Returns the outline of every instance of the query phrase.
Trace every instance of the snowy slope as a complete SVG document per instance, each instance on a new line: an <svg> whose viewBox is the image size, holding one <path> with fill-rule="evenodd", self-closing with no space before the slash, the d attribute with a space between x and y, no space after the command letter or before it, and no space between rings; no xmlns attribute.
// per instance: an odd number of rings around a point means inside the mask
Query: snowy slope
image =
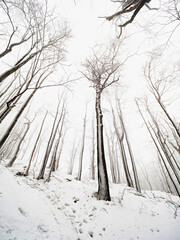
<svg viewBox="0 0 180 240"><path fill-rule="evenodd" d="M60 176L57 172L52 178L51 182L38 181L29 176L28 178L15 176L15 169L9 169L0 165L0 240L8 240L12 239L23 240L47 239L56 240L66 239L77 240L99 239L104 240L131 240L135 239L148 240L180 240L180 208L178 207L180 203L179 198L166 193L149 191L143 192L143 196L138 196L134 190L122 185L110 185L112 202L98 201L92 196L97 188L95 181L83 182L75 181L71 176Z"/></svg>

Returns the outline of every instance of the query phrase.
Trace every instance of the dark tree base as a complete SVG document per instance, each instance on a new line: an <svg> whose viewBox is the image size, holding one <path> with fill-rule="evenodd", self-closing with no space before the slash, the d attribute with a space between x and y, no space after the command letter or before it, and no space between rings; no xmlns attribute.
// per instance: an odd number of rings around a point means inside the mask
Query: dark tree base
<svg viewBox="0 0 180 240"><path fill-rule="evenodd" d="M107 195L97 192L95 193L94 194L94 195L97 199L98 200L111 201L111 197Z"/></svg>

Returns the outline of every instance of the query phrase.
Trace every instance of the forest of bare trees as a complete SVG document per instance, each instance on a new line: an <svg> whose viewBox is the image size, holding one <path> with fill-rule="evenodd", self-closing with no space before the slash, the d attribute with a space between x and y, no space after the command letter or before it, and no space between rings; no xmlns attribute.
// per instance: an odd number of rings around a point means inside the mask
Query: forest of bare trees
<svg viewBox="0 0 180 240"><path fill-rule="evenodd" d="M66 173L73 176L76 180L81 181L86 172L89 178L98 183L98 189L95 195L98 200L112 200L109 186L110 182L117 184L125 183L129 188L133 188L142 195L142 185L147 188L154 189L150 176L154 176L146 168L146 154L142 162L136 152L136 146L139 142L134 143L130 132L133 119L127 119L128 106L122 99L129 99L128 93L122 94L122 83L125 77L123 69L129 66L127 61L133 58L135 52L138 57L138 50L124 55L123 50L130 37L123 37L130 24L134 24L136 18L140 19L142 11L150 12L155 11L164 16L159 32L169 24L172 24L172 30L167 33L165 41L157 47L158 51L150 53L148 48L140 72L146 87L144 91L146 94L133 98L132 102L148 140L153 150L152 158L158 167L159 185L162 190L180 196L180 126L178 115L172 111L178 108L178 90L179 69L176 58L171 64L165 66L163 57L171 41L173 35L179 26L180 14L178 0L168 0L163 4L153 6L153 1L147 0L140 0L110 1L118 7L116 12L102 18L117 25L120 30L119 38L104 42L93 47L91 54L86 56L73 78L79 80L71 81L71 64L64 64L67 56L71 56L71 52L68 52L68 45L72 32L70 24L63 19L59 19L51 9L47 0L38 1L24 0L1 0L0 5L0 13L2 17L0 21L0 59L1 63L0 84L0 144L0 163L9 168L21 164L21 169L17 169L17 174L27 178L30 174L38 180L50 181L54 172L61 173L64 161L66 168ZM92 100L87 105L86 100L74 108L82 108L86 102L86 107L81 116L81 121L77 124L81 131L71 134L72 128L71 123L75 121L70 112L76 110L68 107L69 95L77 94L73 89L74 84L78 85L85 80L91 91ZM35 112L32 108L38 107L37 98L41 99L43 89L56 89L53 94L57 101L50 106L43 104ZM52 97L46 90L46 100ZM143 28L139 22L139 29Z"/></svg>

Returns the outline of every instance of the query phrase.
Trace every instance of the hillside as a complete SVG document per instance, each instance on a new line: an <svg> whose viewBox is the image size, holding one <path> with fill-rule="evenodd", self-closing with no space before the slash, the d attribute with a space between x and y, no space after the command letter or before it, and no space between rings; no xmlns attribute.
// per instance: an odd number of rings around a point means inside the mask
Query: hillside
<svg viewBox="0 0 180 240"><path fill-rule="evenodd" d="M58 240L64 239L79 240L97 239L106 240L133 240L137 239L144 240L180 240L180 201L178 197L166 193L155 191L143 191L142 196L137 194L134 189L129 188L124 185L109 184L112 198L112 202L98 201L93 195L97 188L97 184L93 181L82 182L74 180L72 176L62 176L57 173L53 175L50 182L38 181L30 177L15 176L17 169L14 168L8 169L0 165L0 239L3 240L34 240L36 239L41 240L45 239Z"/></svg>

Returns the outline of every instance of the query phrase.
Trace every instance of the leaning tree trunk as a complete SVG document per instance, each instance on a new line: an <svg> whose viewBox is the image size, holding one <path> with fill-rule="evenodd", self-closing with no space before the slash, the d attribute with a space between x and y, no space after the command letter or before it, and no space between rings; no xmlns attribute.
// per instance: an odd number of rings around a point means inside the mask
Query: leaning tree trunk
<svg viewBox="0 0 180 240"><path fill-rule="evenodd" d="M125 126L123 117L122 112L120 107L120 103L118 101L119 105L118 103L119 111L119 118L122 126L122 130L123 129L126 141L129 153L132 165L133 172L134 176L135 185L136 189L139 193L141 193L141 189L139 180L136 166L133 154L129 140L127 132Z"/></svg>
<svg viewBox="0 0 180 240"><path fill-rule="evenodd" d="M25 176L28 176L29 172L29 171L33 157L34 157L35 151L37 148L38 142L40 138L41 134L44 124L46 117L48 112L47 111L42 122L38 135L36 139L36 141L33 148L30 158L28 165L28 166L25 172Z"/></svg>
<svg viewBox="0 0 180 240"><path fill-rule="evenodd" d="M0 141L0 148L1 148L9 136L17 122L20 117L30 101L34 95L37 90L37 88L33 90L33 91L24 103L15 117L14 120L13 120L8 128Z"/></svg>
<svg viewBox="0 0 180 240"><path fill-rule="evenodd" d="M58 111L60 103L59 101L58 105L55 118L53 124L51 132L47 146L43 161L38 175L37 180L44 179L44 176L46 167L49 157L54 141L55 138L58 130L59 124L62 118L62 113L63 115L62 111L61 114L58 120L57 120L58 116ZM57 124L56 122L57 121Z"/></svg>
<svg viewBox="0 0 180 240"><path fill-rule="evenodd" d="M22 143L24 139L27 134L30 127L30 123L27 123L27 128L24 133L19 143L13 158L11 160L7 165L7 167L12 167L12 166L17 158L17 156L20 150Z"/></svg>
<svg viewBox="0 0 180 240"><path fill-rule="evenodd" d="M62 130L64 125L64 121L66 112L62 113L63 115L63 119L60 121L62 121L61 123L61 127L60 129L58 138L55 144L51 160L50 164L50 168L46 181L50 182L48 181L50 181L51 173L56 170L56 160L58 164L58 168L59 166L59 161L61 154L61 152L59 156L58 157L59 157L57 160L57 154L58 148L61 138L62 137L62 149L63 147L63 142L65 141L63 141L65 134L64 134L63 138L62 135ZM61 148L60 151L62 151Z"/></svg>
<svg viewBox="0 0 180 240"><path fill-rule="evenodd" d="M154 144L155 144L158 154L158 155L162 162L164 166L171 181L173 185L175 190L179 197L180 197L180 193L179 189L172 176L172 174L171 174L167 165L164 158L163 157L160 149L157 142L156 141L148 125L148 124L145 119L143 115L139 106L138 102L136 100L136 104L138 108L138 110L143 120L150 135L152 139Z"/></svg>
<svg viewBox="0 0 180 240"><path fill-rule="evenodd" d="M119 129L117 127L115 116L113 109L112 108L113 122L114 126L116 135L117 137L120 148L120 152L123 164L124 171L127 183L128 186L133 188L134 187L129 168L126 154L123 141L124 137L124 129L122 129L122 134L120 134Z"/></svg>
<svg viewBox="0 0 180 240"><path fill-rule="evenodd" d="M97 199L100 200L106 200L110 201L112 199L110 198L109 185L108 176L106 166L105 153L104 148L103 129L103 117L101 107L101 93L100 91L96 91L96 112L97 130L97 158L98 176L98 186Z"/></svg>

